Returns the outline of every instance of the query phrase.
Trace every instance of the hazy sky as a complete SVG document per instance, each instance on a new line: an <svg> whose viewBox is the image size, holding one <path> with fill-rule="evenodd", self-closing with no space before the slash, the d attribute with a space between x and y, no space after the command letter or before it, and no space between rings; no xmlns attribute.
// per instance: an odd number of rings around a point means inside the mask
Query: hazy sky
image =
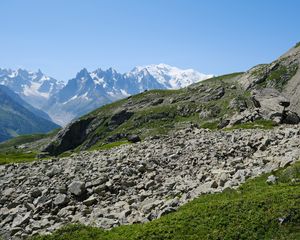
<svg viewBox="0 0 300 240"><path fill-rule="evenodd" d="M32 70L40 69L47 74L61 80L67 80L73 77L81 68L85 67L90 71L99 67L106 68L112 67L121 72L127 72L137 65L164 63L183 68L193 68L201 72L207 73L220 74L246 70L253 65L271 61L280 55L300 40L300 0L253 0L249 1L235 0L106 0L0 0L0 68L16 68L20 67Z"/></svg>

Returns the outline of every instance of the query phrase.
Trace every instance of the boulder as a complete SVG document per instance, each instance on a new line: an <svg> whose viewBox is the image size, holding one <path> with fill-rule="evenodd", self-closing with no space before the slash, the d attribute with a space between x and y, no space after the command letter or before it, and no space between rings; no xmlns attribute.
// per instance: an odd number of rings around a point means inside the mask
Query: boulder
<svg viewBox="0 0 300 240"><path fill-rule="evenodd" d="M46 175L51 178L52 177L58 174L63 170L57 165L53 165L53 166L50 170L46 172Z"/></svg>
<svg viewBox="0 0 300 240"><path fill-rule="evenodd" d="M27 212L24 216L18 215L15 217L12 223L11 227L13 228L20 227L27 223L29 221L31 214L31 212Z"/></svg>
<svg viewBox="0 0 300 240"><path fill-rule="evenodd" d="M290 103L287 97L285 96L277 90L273 88L264 88L259 90L255 90L251 93L253 94L252 99L255 105L259 106L260 112L265 119L272 119L272 116L278 115L282 116L284 110L288 107Z"/></svg>
<svg viewBox="0 0 300 240"><path fill-rule="evenodd" d="M236 111L241 112L247 109L248 107L246 101L243 99L237 98L235 98L231 100L229 104L229 108L236 110Z"/></svg>
<svg viewBox="0 0 300 240"><path fill-rule="evenodd" d="M228 125L230 122L231 121L227 119L223 119L223 121L222 119L218 125L218 128L221 129L227 126L228 126Z"/></svg>
<svg viewBox="0 0 300 240"><path fill-rule="evenodd" d="M127 138L128 141L134 143L140 142L141 140L139 136L137 135L128 135Z"/></svg>
<svg viewBox="0 0 300 240"><path fill-rule="evenodd" d="M118 141L124 138L126 138L126 134L122 133L119 133L112 135L107 138L107 142L110 143Z"/></svg>
<svg viewBox="0 0 300 240"><path fill-rule="evenodd" d="M285 124L296 124L300 123L300 118L297 113L290 111L284 111L283 114L282 120L281 122Z"/></svg>
<svg viewBox="0 0 300 240"><path fill-rule="evenodd" d="M42 191L38 188L34 188L30 193L30 194L32 198L36 198L42 195Z"/></svg>
<svg viewBox="0 0 300 240"><path fill-rule="evenodd" d="M85 185L85 183L80 181L75 181L71 183L68 187L69 192L77 196L81 196L81 195L85 194L86 190Z"/></svg>
<svg viewBox="0 0 300 240"><path fill-rule="evenodd" d="M68 195L62 194L58 194L54 200L54 202L52 202L56 205L64 206L65 205L69 202L69 200L67 196Z"/></svg>

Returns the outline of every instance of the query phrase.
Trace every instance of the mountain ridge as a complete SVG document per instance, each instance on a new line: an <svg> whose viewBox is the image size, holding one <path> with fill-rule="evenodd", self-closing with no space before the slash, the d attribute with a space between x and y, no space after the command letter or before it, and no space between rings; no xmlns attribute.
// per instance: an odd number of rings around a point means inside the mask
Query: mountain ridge
<svg viewBox="0 0 300 240"><path fill-rule="evenodd" d="M89 112L98 107L125 97L142 92L146 90L157 89L176 89L181 88L193 83L209 78L213 76L200 73L192 69L183 70L166 64L153 64L144 66L138 66L126 73L120 73L112 68L105 70L99 68L91 72L84 68L77 73L75 77L64 83L53 78L47 76L40 71L36 72L32 72L21 69L14 70L0 69L0 84L7 86L17 93L26 101L35 107L43 110L48 113L53 120L61 125L65 125L73 119Z"/></svg>
<svg viewBox="0 0 300 240"><path fill-rule="evenodd" d="M6 87L0 85L0 141L3 141L19 135L37 133L45 133L49 131L59 127L58 125L45 118L46 114L34 108L24 101L16 94Z"/></svg>

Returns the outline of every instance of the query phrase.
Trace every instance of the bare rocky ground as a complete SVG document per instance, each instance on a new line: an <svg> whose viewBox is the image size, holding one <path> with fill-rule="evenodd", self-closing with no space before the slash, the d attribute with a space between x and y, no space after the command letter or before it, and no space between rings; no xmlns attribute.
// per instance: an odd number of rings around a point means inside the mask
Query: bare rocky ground
<svg viewBox="0 0 300 240"><path fill-rule="evenodd" d="M191 127L173 133L169 136L145 139L145 141L104 151L81 152L65 158L39 161L33 163L13 164L0 166L0 235L5 239L23 239L30 235L41 233L49 233L65 224L78 222L106 228L127 224L149 221L176 210L178 207L202 194L220 192L227 188L235 188L246 180L287 165L299 159L300 153L300 126L290 126L286 125L270 130L260 130L256 129L227 131L213 131Z"/></svg>

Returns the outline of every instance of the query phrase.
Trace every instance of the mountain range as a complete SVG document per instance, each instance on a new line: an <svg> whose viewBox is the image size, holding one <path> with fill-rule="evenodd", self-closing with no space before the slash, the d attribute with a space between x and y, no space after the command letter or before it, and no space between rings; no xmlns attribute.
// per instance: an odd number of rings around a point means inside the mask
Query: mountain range
<svg viewBox="0 0 300 240"><path fill-rule="evenodd" d="M15 70L5 69L0 69L0 84L8 87L20 96L24 100L36 108L42 110L48 114L54 122L62 126L74 119L89 112L98 107L122 98L148 90L155 89L178 89L199 81L207 79L214 76L200 73L191 69L184 70L164 64L152 65L136 67L130 72L122 74L111 68L104 70L100 69L90 72L85 68L78 72L74 78L69 80L66 84L44 74L40 70L37 72L32 72L22 69Z"/></svg>
<svg viewBox="0 0 300 240"><path fill-rule="evenodd" d="M29 104L23 100L15 93L8 88L0 84L0 142L16 136L24 134L37 133L44 133L48 132L53 129L60 127L51 121L48 115L42 111L33 107Z"/></svg>

